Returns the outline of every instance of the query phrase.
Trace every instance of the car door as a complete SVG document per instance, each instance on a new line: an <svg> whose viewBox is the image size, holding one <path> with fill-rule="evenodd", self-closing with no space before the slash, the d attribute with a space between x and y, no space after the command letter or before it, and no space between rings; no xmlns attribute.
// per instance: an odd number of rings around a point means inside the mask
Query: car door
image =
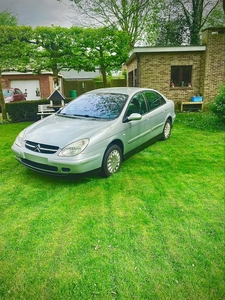
<svg viewBox="0 0 225 300"><path fill-rule="evenodd" d="M147 121L149 132L149 139L150 139L162 133L165 122L166 101L163 97L162 95L155 91L143 91L144 95L147 102L149 112L147 115Z"/></svg>
<svg viewBox="0 0 225 300"><path fill-rule="evenodd" d="M146 118L147 108L146 101L142 93L137 93L131 99L124 117L124 135L123 133L124 139L124 152L126 153L136 148L141 145L147 141L148 141L148 128L146 120L148 119ZM127 117L131 115L133 113L137 113L141 115L141 118L138 120L127 121Z"/></svg>

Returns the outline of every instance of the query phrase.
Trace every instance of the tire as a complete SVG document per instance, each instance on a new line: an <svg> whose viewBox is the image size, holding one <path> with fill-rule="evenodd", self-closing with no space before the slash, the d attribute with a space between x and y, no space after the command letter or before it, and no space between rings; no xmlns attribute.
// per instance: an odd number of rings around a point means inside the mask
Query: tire
<svg viewBox="0 0 225 300"><path fill-rule="evenodd" d="M162 140L166 140L170 137L172 128L172 126L171 122L168 118L164 126L164 128L162 134Z"/></svg>
<svg viewBox="0 0 225 300"><path fill-rule="evenodd" d="M119 171L122 161L122 153L121 148L117 145L111 145L105 152L102 164L102 176L106 178L107 177L111 176L111 175L116 173Z"/></svg>

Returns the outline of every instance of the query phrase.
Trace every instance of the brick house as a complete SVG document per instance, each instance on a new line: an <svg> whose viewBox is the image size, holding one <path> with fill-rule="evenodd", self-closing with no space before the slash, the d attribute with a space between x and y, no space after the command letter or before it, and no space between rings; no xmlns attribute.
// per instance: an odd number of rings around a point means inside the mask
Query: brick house
<svg viewBox="0 0 225 300"><path fill-rule="evenodd" d="M27 96L26 99L29 100L37 100L45 98L47 98L51 95L54 90L54 78L52 73L48 72L37 75L34 75L30 72L25 73L11 72L3 72L1 77L2 81L2 88L16 87L22 90L22 92L27 92ZM62 80L61 75L59 79L61 83ZM62 88L62 83L61 86Z"/></svg>
<svg viewBox="0 0 225 300"><path fill-rule="evenodd" d="M193 95L202 95L205 104L213 100L218 91L219 84L225 84L225 28L208 28L202 32L202 46L196 46L162 47L135 47L130 56L127 62L128 82L128 86L135 86L153 88L159 90L167 97L176 103L190 101Z"/></svg>

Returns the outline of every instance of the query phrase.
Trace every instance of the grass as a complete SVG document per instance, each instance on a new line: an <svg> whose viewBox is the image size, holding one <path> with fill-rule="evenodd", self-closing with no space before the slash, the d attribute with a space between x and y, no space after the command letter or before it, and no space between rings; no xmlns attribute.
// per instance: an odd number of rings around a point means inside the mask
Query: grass
<svg viewBox="0 0 225 300"><path fill-rule="evenodd" d="M163 142L158 142L132 156L124 162L119 173L107 179L103 179L94 174L66 178L50 177L30 171L17 163L12 154L10 148L16 136L29 123L8 124L0 125L0 134L1 154L0 187L1 191L0 204L0 299L113 299L117 300L128 299L210 299L214 300L224 299L224 167L224 134L221 126L211 115L198 113L178 114L170 140Z"/></svg>

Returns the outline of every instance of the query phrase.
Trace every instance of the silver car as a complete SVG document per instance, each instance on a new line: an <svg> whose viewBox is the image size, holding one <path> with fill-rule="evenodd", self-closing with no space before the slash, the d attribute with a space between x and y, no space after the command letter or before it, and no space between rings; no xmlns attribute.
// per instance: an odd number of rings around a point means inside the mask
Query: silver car
<svg viewBox="0 0 225 300"><path fill-rule="evenodd" d="M175 117L174 106L174 102L168 99L156 90L144 88L130 88L122 87L120 88L109 88L93 90L82 95L72 101L56 113L45 118L29 126L18 135L12 147L14 153L17 160L30 169L41 172L53 174L65 174L82 173L97 169L101 169L103 177L107 177L119 171L123 159L126 154L157 136L160 136L165 140L169 138Z"/></svg>

